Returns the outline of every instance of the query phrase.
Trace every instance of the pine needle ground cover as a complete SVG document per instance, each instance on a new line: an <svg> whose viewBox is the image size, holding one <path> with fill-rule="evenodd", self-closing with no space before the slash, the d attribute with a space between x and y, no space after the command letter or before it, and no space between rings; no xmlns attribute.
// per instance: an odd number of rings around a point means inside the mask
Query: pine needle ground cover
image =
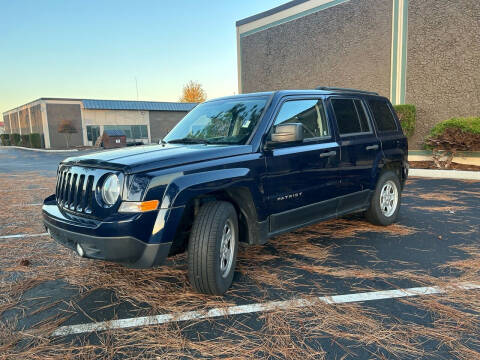
<svg viewBox="0 0 480 360"><path fill-rule="evenodd" d="M56 337L49 336L59 326L133 317L200 310L272 301L404 288L419 286L448 286L461 282L480 282L480 245L478 241L480 219L480 183L469 181L414 179L407 182L398 223L390 227L377 227L367 223L360 214L329 221L274 238L265 246L241 247L233 288L222 298L193 293L187 281L185 255L177 255L161 268L141 270L128 269L120 265L80 258L47 236L0 238L0 359L105 359L140 358L183 359L200 358L252 359L391 358L448 358L469 359L480 358L480 291L455 289L444 294L360 303L328 305L314 301L305 308L170 323L161 325ZM16 174L0 174L1 235L43 233L40 202L55 189L55 178L42 173L30 172L23 176Z"/></svg>

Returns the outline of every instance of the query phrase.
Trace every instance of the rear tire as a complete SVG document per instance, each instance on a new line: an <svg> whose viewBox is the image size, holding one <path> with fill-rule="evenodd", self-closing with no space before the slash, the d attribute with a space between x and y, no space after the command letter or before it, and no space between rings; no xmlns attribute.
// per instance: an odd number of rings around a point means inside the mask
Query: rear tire
<svg viewBox="0 0 480 360"><path fill-rule="evenodd" d="M221 295L227 291L231 285L234 273L238 248L238 222L236 210L231 203L220 201L205 203L200 209L194 221L188 244L188 274L189 280L192 286L197 292L214 295Z"/></svg>
<svg viewBox="0 0 480 360"><path fill-rule="evenodd" d="M366 213L367 220L376 225L387 226L393 223L396 219L400 208L401 192L401 186L397 175L392 171L385 171L380 176L377 183L376 188L371 200L370 206Z"/></svg>

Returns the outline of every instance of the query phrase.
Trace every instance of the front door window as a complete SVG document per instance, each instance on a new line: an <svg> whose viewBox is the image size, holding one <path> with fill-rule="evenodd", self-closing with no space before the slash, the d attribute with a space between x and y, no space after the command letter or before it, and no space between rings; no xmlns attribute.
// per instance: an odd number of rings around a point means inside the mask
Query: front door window
<svg viewBox="0 0 480 360"><path fill-rule="evenodd" d="M279 112L275 121L274 126L281 124L294 123L301 123L303 126L303 138L306 139L317 138L329 136L330 134L325 115L323 104L321 100L294 100L285 102Z"/></svg>

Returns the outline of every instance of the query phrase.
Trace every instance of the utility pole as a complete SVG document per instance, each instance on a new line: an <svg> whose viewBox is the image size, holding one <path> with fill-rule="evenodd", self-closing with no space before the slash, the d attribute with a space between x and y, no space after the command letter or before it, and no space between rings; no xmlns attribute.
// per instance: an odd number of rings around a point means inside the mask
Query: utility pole
<svg viewBox="0 0 480 360"><path fill-rule="evenodd" d="M139 100L139 96L138 87L137 77L135 77L136 90L137 100L137 101Z"/></svg>

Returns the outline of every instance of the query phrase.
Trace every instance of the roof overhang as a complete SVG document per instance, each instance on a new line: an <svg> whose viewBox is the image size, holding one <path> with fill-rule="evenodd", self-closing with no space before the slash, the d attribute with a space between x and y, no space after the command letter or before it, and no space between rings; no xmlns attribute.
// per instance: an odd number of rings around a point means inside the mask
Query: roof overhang
<svg viewBox="0 0 480 360"><path fill-rule="evenodd" d="M240 37L248 36L254 33L268 29L313 13L350 1L351 0L294 0L287 3L256 15L237 21L236 25Z"/></svg>

